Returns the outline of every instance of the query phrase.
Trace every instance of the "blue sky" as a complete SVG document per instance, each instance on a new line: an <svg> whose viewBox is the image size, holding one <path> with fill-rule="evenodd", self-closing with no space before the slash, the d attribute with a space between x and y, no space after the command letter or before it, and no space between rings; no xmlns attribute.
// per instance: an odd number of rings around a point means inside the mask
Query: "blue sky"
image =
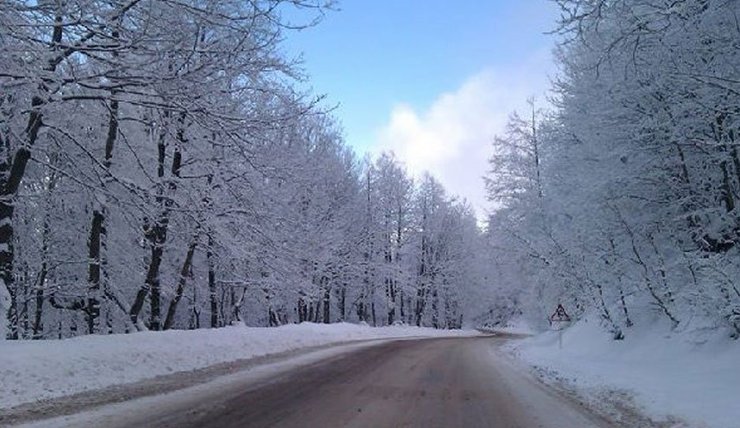
<svg viewBox="0 0 740 428"><path fill-rule="evenodd" d="M395 0L345 0L337 5L340 10L328 13L318 26L287 35L286 50L291 54L303 53L304 65L314 92L327 95L327 105L339 105L335 113L344 128L346 140L359 154L393 150L415 175L427 169L443 182L450 191L470 200L478 211L485 209L480 176L485 173L485 158L493 136L502 129L509 111L521 108L527 96L542 94L553 71L551 55L554 37L542 34L553 28L557 13L555 5L546 0ZM473 158L477 160L473 169L468 161Z"/></svg>

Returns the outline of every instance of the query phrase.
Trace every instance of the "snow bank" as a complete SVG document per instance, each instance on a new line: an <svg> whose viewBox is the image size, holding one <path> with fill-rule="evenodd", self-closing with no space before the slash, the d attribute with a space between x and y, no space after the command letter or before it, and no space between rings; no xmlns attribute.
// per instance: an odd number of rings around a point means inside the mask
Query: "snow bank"
<svg viewBox="0 0 740 428"><path fill-rule="evenodd" d="M191 370L231 361L340 342L358 340L415 337L462 336L477 334L470 331L448 331L402 326L376 328L345 323L328 325L305 323L274 328L254 328L241 326L187 331L143 332L125 335L87 336L58 341L0 341L0 409L41 399L58 397L117 384L128 383L174 372Z"/></svg>
<svg viewBox="0 0 740 428"><path fill-rule="evenodd" d="M527 321L522 318L516 318L509 321L503 326L496 327L491 330L496 331L494 332L516 335L532 335L536 333L534 329L530 325Z"/></svg>
<svg viewBox="0 0 740 428"><path fill-rule="evenodd" d="M670 414L681 418L692 426L724 428L740 428L740 342L729 339L715 330L669 333L670 329L654 320L643 320L639 328L627 329L625 341L613 341L595 321L584 320L565 330L562 337L562 349L558 346L558 332L547 332L509 345L515 354L530 364L538 366L540 372L549 378L564 381L584 398L602 396L616 390L634 398L634 402L648 415L657 420L666 420Z"/></svg>

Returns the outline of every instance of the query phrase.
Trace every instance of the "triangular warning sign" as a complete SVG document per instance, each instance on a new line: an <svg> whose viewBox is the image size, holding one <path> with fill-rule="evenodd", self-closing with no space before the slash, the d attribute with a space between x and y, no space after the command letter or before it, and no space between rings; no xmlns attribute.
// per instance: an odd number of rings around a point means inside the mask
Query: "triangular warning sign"
<svg viewBox="0 0 740 428"><path fill-rule="evenodd" d="M570 317L567 313L562 305L563 304L558 304L558 305L554 313L551 315L550 320L553 321L571 321Z"/></svg>

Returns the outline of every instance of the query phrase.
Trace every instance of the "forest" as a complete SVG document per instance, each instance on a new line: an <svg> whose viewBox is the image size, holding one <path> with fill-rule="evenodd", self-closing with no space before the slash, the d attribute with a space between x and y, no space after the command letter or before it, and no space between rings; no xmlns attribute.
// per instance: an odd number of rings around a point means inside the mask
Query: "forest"
<svg viewBox="0 0 740 428"><path fill-rule="evenodd" d="M46 339L152 330L212 328L237 323L264 327L304 321L327 323L346 321L383 325L398 323L459 329L470 294L485 282L479 268L483 237L470 206L448 194L430 174L414 180L392 154L360 158L346 145L340 125L317 95L297 89L305 79L299 63L281 50L287 33L317 23L332 4L319 0L107 0L33 1L0 1L0 261L0 309L4 315L3 334L8 339ZM311 17L298 24L284 18L297 9Z"/></svg>
<svg viewBox="0 0 740 428"><path fill-rule="evenodd" d="M152 330L213 328L238 323L261 327L301 322L356 322L377 325L406 324L444 329L501 324L519 316L535 327L546 328L548 314L561 302L576 320L593 313L616 341L655 319L672 329L721 329L734 339L740 337L740 4L733 0L556 0L561 16L552 26L558 70L547 99L530 99L528 110L512 113L505 132L490 139L490 170L481 180L491 204L488 213L475 213L467 202L447 193L433 175L413 176L393 153L362 157L349 147L338 119L317 94L299 88L308 80L299 61L284 53L284 40L296 30L319 24L334 2L317 0L111 0L32 1L6 0L0 3L0 309L4 316L0 333L8 339L46 339ZM310 17L299 24L286 18L297 10Z"/></svg>
<svg viewBox="0 0 740 428"><path fill-rule="evenodd" d="M740 199L740 2L729 0L559 0L561 18L554 30L560 39L556 53L561 74L553 81L551 99L543 109L534 100L529 111L512 116L505 133L497 137L486 182L489 197L499 208L489 218L488 236L500 276L501 307L515 306L535 323L546 325L546 316L558 301L570 309L576 320L589 313L597 314L607 333L618 340L656 321L670 330L719 330L736 339L740 336Z"/></svg>

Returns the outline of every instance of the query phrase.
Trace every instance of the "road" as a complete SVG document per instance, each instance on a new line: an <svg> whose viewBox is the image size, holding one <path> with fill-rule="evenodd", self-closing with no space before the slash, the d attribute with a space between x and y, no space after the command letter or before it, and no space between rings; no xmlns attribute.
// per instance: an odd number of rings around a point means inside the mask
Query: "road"
<svg viewBox="0 0 740 428"><path fill-rule="evenodd" d="M364 347L272 376L267 380L213 389L198 396L161 405L137 406L119 406L119 410L108 412L105 418L68 420L57 424L121 426L192 427L436 427L544 427L573 428L610 426L575 403L542 385L505 356L496 351L496 338L474 337L399 341Z"/></svg>

